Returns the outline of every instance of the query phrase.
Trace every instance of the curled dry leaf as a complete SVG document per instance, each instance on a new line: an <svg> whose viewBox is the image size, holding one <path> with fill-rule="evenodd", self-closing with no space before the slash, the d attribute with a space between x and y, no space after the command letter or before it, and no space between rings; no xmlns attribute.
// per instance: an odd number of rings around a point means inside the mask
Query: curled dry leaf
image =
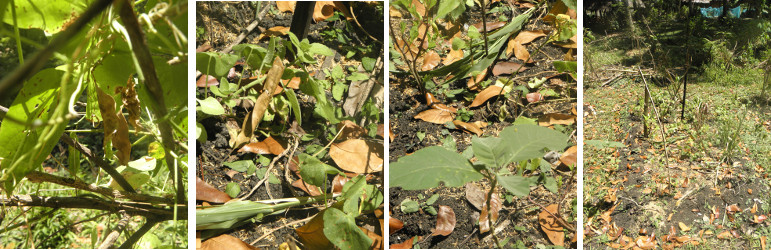
<svg viewBox="0 0 771 250"><path fill-rule="evenodd" d="M199 77L196 83L197 87L202 87L215 86L219 85L219 81L214 77L209 75L201 75L203 76Z"/></svg>
<svg viewBox="0 0 771 250"><path fill-rule="evenodd" d="M389 13L390 17L397 18L401 18L402 16L401 12L392 5L389 5Z"/></svg>
<svg viewBox="0 0 771 250"><path fill-rule="evenodd" d="M493 85L490 86L479 93L477 95L473 101L469 106L470 107L476 107L481 105L493 97L494 97L503 93L503 88L499 86Z"/></svg>
<svg viewBox="0 0 771 250"><path fill-rule="evenodd" d="M128 117L128 121L136 130L140 130L143 128L139 123L141 112L140 103L135 87L135 82L133 81L133 77L129 77L127 84L125 88L119 87L115 90L119 90L121 92L123 103L127 110L129 115Z"/></svg>
<svg viewBox="0 0 771 250"><path fill-rule="evenodd" d="M220 249L237 250L258 250L259 248L253 246L233 236L227 234L223 234L216 237L205 240L207 241L202 242L200 250L216 250Z"/></svg>
<svg viewBox="0 0 771 250"><path fill-rule="evenodd" d="M292 89L299 89L299 87L301 83L301 78L299 77L293 77L290 79L283 79L281 80L284 85L285 86ZM279 85L277 89L280 91L283 91L283 87L282 89ZM275 91L274 94L275 95L276 95Z"/></svg>
<svg viewBox="0 0 771 250"><path fill-rule="evenodd" d="M504 26L507 22L497 21L499 22L487 22L486 25L486 31L484 32L490 32ZM473 25L472 25L480 31L484 28L482 23L481 22Z"/></svg>
<svg viewBox="0 0 771 250"><path fill-rule="evenodd" d="M559 159L561 163L567 166L570 166L576 164L577 160L577 146L575 145L566 150L560 157L560 159Z"/></svg>
<svg viewBox="0 0 771 250"><path fill-rule="evenodd" d="M541 225L541 229L546 233L550 241L554 244L560 246L564 246L564 241L565 235L562 226L557 223L557 219L550 214L558 214L557 210L558 206L557 204L551 204L545 208L550 212L544 211L539 212L539 224Z"/></svg>
<svg viewBox="0 0 771 250"><path fill-rule="evenodd" d="M332 184L332 193L334 194L338 194L342 193L342 191L344 184L348 182L351 179L343 175L338 175L333 179Z"/></svg>
<svg viewBox="0 0 771 250"><path fill-rule="evenodd" d="M316 1L315 6L313 14L313 18L315 22L318 22L323 21L333 16L334 15L335 5L332 1Z"/></svg>
<svg viewBox="0 0 771 250"><path fill-rule="evenodd" d="M244 120L241 127L241 131L237 136L234 145L238 147L251 141L254 131L258 126L262 119L266 110L268 107L273 96L271 92L278 86L278 83L284 70L284 66L282 60L275 56L271 69L268 71L261 94L258 97L253 109Z"/></svg>
<svg viewBox="0 0 771 250"><path fill-rule="evenodd" d="M116 111L116 103L112 96L104 92L98 87L96 87L97 92L98 104L103 120L104 134L103 145L108 145L108 142L112 142L112 146L118 150L115 153L119 160L120 165L126 166L130 160L131 148L131 142L129 138L128 125L122 113Z"/></svg>
<svg viewBox="0 0 771 250"><path fill-rule="evenodd" d="M544 116L539 117L538 122L540 126L550 126L555 124L562 125L570 125L575 123L576 121L576 117L575 115L565 114L554 113L551 113L547 114L542 115Z"/></svg>
<svg viewBox="0 0 771 250"><path fill-rule="evenodd" d="M526 96L527 101L530 103L534 102L543 101L544 99L543 95L538 92L534 92L532 93L528 93Z"/></svg>
<svg viewBox="0 0 771 250"><path fill-rule="evenodd" d="M764 215L753 215L753 223L759 224L765 221L768 218Z"/></svg>
<svg viewBox="0 0 771 250"><path fill-rule="evenodd" d="M657 245L657 243L655 239L655 234L650 235L652 236L639 236L636 240L635 242L638 247L642 249L655 249Z"/></svg>
<svg viewBox="0 0 771 250"><path fill-rule="evenodd" d="M436 104L441 104L441 101L436 98L435 97L433 94L427 92L425 95L426 103L427 106L431 107Z"/></svg>
<svg viewBox="0 0 771 250"><path fill-rule="evenodd" d="M436 227L432 235L438 235L447 236L452 233L455 227L456 221L456 217L454 211L448 206L440 205L437 214L437 222Z"/></svg>
<svg viewBox="0 0 771 250"><path fill-rule="evenodd" d="M496 76L504 74L505 75L512 74L515 72L522 72L526 70L527 68L518 63L505 61L503 61L495 64L492 71L493 75Z"/></svg>
<svg viewBox="0 0 771 250"><path fill-rule="evenodd" d="M518 42L523 45L527 44L531 42L540 37L545 37L546 35L546 31L544 30L537 30L533 31L522 31L512 40Z"/></svg>
<svg viewBox="0 0 771 250"><path fill-rule="evenodd" d="M258 40L259 41L266 38L273 36L281 36L285 35L289 32L290 28L288 27L280 26L276 26L268 29L264 32L259 35Z"/></svg>
<svg viewBox="0 0 771 250"><path fill-rule="evenodd" d="M469 79L467 83L467 87L470 89L468 90L477 91L479 90L481 86L478 84L483 81L486 76L487 72L486 68L484 71L483 71L479 74L470 78Z"/></svg>
<svg viewBox="0 0 771 250"><path fill-rule="evenodd" d="M423 57L423 61L421 69L423 71L427 71L432 70L441 62L441 58L440 57L435 51L431 50L429 50Z"/></svg>
<svg viewBox="0 0 771 250"><path fill-rule="evenodd" d="M249 143L243 146L238 152L247 152L264 155L278 155L284 152L286 146L286 142L282 140L277 140L272 137L269 137L264 140L259 142Z"/></svg>
<svg viewBox="0 0 771 250"><path fill-rule="evenodd" d="M355 173L372 173L382 171L383 167L383 146L380 144L360 139L350 139L339 143L334 143L332 144L329 152L330 156L341 169Z"/></svg>
<svg viewBox="0 0 771 250"><path fill-rule="evenodd" d="M225 193L217 189L205 182L199 178L196 178L196 200L206 201L216 203L224 203L232 199L231 197Z"/></svg>
<svg viewBox="0 0 771 250"><path fill-rule="evenodd" d="M441 109L430 109L417 114L414 118L437 124L444 124L450 122L454 120L455 114L447 110Z"/></svg>
<svg viewBox="0 0 771 250"><path fill-rule="evenodd" d="M393 132L391 128L391 126L389 126L389 140L392 141L394 140L396 135Z"/></svg>
<svg viewBox="0 0 771 250"><path fill-rule="evenodd" d="M488 196L485 193L485 200L482 207L479 219L479 224L480 232L483 233L490 231L492 225L494 225L499 215L499 212L502 207L502 202L497 193L493 193L492 198L490 202L490 208L493 208L488 210L486 197ZM488 217L488 212L492 218L492 223L489 222Z"/></svg>
<svg viewBox="0 0 771 250"><path fill-rule="evenodd" d="M477 210L481 210L485 203L486 198L485 197L485 192L477 186L471 183L467 183L465 186L465 197Z"/></svg>
<svg viewBox="0 0 771 250"><path fill-rule="evenodd" d="M417 240L419 241L421 238L420 236L416 236L408 239L401 243L396 244L392 244L388 247L391 249L412 249L413 247L414 241Z"/></svg>
<svg viewBox="0 0 771 250"><path fill-rule="evenodd" d="M324 224L323 215L326 210L323 210L315 215L310 221L301 227L295 229L295 231L299 237L306 249L333 249L334 247L324 234L323 230L324 228Z"/></svg>
<svg viewBox="0 0 771 250"><path fill-rule="evenodd" d="M394 233L395 232L400 230L403 228L404 224L401 220L391 217L389 217L389 235Z"/></svg>
<svg viewBox="0 0 771 250"><path fill-rule="evenodd" d="M289 13L293 13L296 5L296 1L276 1L276 5L279 12L283 13L287 12Z"/></svg>
<svg viewBox="0 0 771 250"><path fill-rule="evenodd" d="M478 128L478 125L471 123L467 123L459 120L455 120L454 119L453 124L469 132L476 134L477 136L481 136L483 132L479 126Z"/></svg>
<svg viewBox="0 0 771 250"><path fill-rule="evenodd" d="M727 214L734 214L738 212L742 212L742 210L743 209L739 208L737 204L733 204L726 207Z"/></svg>
<svg viewBox="0 0 771 250"><path fill-rule="evenodd" d="M338 123L337 128L341 133L337 140L341 141L345 141L344 140L361 138L363 136L367 135L367 130L359 126L352 121L348 120L343 120L342 122Z"/></svg>

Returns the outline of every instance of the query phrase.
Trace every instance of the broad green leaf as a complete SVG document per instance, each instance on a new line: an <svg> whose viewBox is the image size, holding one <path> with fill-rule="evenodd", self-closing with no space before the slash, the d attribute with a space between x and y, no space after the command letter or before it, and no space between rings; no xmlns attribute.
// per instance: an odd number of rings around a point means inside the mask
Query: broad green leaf
<svg viewBox="0 0 771 250"><path fill-rule="evenodd" d="M557 193L557 184L556 179L552 176L545 176L544 185L545 188L550 191L554 193Z"/></svg>
<svg viewBox="0 0 771 250"><path fill-rule="evenodd" d="M499 135L501 139L500 146L505 153L503 165L507 164L511 162L517 162L537 158L541 158L545 149L560 151L564 149L567 145L568 136L559 132L548 128L535 125L524 125L516 125L505 128ZM476 148L474 150L475 154L480 155Z"/></svg>
<svg viewBox="0 0 771 250"><path fill-rule="evenodd" d="M308 52L312 53L310 54L329 56L334 56L335 52L324 45L319 43L311 43Z"/></svg>
<svg viewBox="0 0 771 250"><path fill-rule="evenodd" d="M391 164L390 171L390 185L401 187L406 190L410 190L425 189L439 186L441 182L447 187L455 187L463 185L468 182L479 180L482 176L469 161L459 154L448 150L440 146L433 146L419 150L412 154L401 158L396 162Z"/></svg>
<svg viewBox="0 0 771 250"><path fill-rule="evenodd" d="M558 72L565 72L576 73L577 71L577 62L575 61L554 61L553 64L555 68Z"/></svg>
<svg viewBox="0 0 771 250"><path fill-rule="evenodd" d="M159 237L152 233L146 233L136 244L137 248L144 249L157 249L161 247L162 246L162 242L159 238Z"/></svg>
<svg viewBox="0 0 771 250"><path fill-rule="evenodd" d="M237 52L241 57L245 58L246 63L253 69L260 69L266 67L270 67L273 62L273 57L268 58L268 50L258 45L254 44L248 44L240 44L233 47L233 51ZM198 70L201 70L200 66Z"/></svg>
<svg viewBox="0 0 771 250"><path fill-rule="evenodd" d="M200 110L205 113L211 115L221 115L225 113L225 111L220 102L215 99L215 98L211 96L203 100L197 100L200 105Z"/></svg>
<svg viewBox="0 0 771 250"><path fill-rule="evenodd" d="M362 81L370 78L369 75L356 72L353 72L353 73L349 75L346 79L346 80L351 81Z"/></svg>
<svg viewBox="0 0 771 250"><path fill-rule="evenodd" d="M361 211L371 211L376 209L383 203L384 199L383 192L374 185L366 185L364 189L364 200L361 206Z"/></svg>
<svg viewBox="0 0 771 250"><path fill-rule="evenodd" d="M362 60L362 67L368 72L372 72L374 69L376 61L377 60L369 57L363 57Z"/></svg>
<svg viewBox="0 0 771 250"><path fill-rule="evenodd" d="M342 83L335 83L332 88L332 90L333 98L337 101L341 101L343 96L343 95L348 87L348 86Z"/></svg>
<svg viewBox="0 0 771 250"><path fill-rule="evenodd" d="M226 186L225 191L230 197L236 197L240 194L241 190L240 186L237 183L233 182L229 182Z"/></svg>
<svg viewBox="0 0 771 250"><path fill-rule="evenodd" d="M362 176L358 176L343 185L342 195L337 199L343 202L343 211L354 216L358 216L358 210L359 202L361 195L365 190L366 184L366 179Z"/></svg>
<svg viewBox="0 0 771 250"><path fill-rule="evenodd" d="M60 32L76 19L88 6L90 1L82 0L50 0L42 1L24 0L26 1L15 0L15 2L18 28L29 29L42 29L48 33L52 34ZM8 24L13 24L13 17L10 10L9 4L3 17L2 21Z"/></svg>
<svg viewBox="0 0 771 250"><path fill-rule="evenodd" d="M300 107L297 97L293 89L285 88L284 87L284 92L285 92L296 121L297 121L298 125L302 126L302 119Z"/></svg>
<svg viewBox="0 0 771 250"><path fill-rule="evenodd" d="M337 171L334 168L322 162L316 158L310 155L302 153L298 157L300 164L300 174L303 180L309 184L319 187L323 187L326 181L327 173L331 171Z"/></svg>
<svg viewBox="0 0 771 250"><path fill-rule="evenodd" d="M479 162L485 164L489 168L498 168L508 163L505 158L507 153L505 148L501 147L500 148L501 138L497 138L493 137L484 138L474 137L472 140L472 147L473 151L477 158Z"/></svg>
<svg viewBox="0 0 771 250"><path fill-rule="evenodd" d="M577 9L577 0L560 0L569 8L575 10Z"/></svg>
<svg viewBox="0 0 771 250"><path fill-rule="evenodd" d="M239 161L231 162L227 162L221 163L224 165L234 170L239 172L243 172L247 171L250 166L254 166L254 162L251 160L241 160Z"/></svg>
<svg viewBox="0 0 771 250"><path fill-rule="evenodd" d="M512 175L514 176L505 176L497 175L498 182L507 190L515 195L520 196L518 197L523 197L528 195L530 191L531 182L527 178L520 176Z"/></svg>
<svg viewBox="0 0 771 250"><path fill-rule="evenodd" d="M439 5L437 13L435 18L440 19L444 19L446 15L453 11L454 10L461 4L461 0L443 0L439 2Z"/></svg>
<svg viewBox="0 0 771 250"><path fill-rule="evenodd" d="M269 213L273 211L271 205L248 201L236 201L234 202L229 202L222 206L200 210L196 210L196 230L213 229L227 229L241 220L253 217L260 214Z"/></svg>
<svg viewBox="0 0 771 250"><path fill-rule="evenodd" d="M207 75L211 75L218 79L224 76L226 76L230 69L230 68L234 66L236 62L240 57L239 55L227 54L220 53L216 52L200 52L196 54L196 69Z"/></svg>
<svg viewBox="0 0 771 250"><path fill-rule="evenodd" d="M457 50L464 49L466 46L466 42L462 39L458 37L452 39L452 48L453 50Z"/></svg>
<svg viewBox="0 0 771 250"><path fill-rule="evenodd" d="M372 243L372 241L358 226L355 221L355 218L346 214L342 211L333 207L329 207L323 214L324 226L323 231L325 236L337 247L343 250L369 249Z"/></svg>
<svg viewBox="0 0 771 250"><path fill-rule="evenodd" d="M427 200L425 204L430 206L431 205L432 205L438 200L439 196L439 194L435 194L433 195Z"/></svg>
<svg viewBox="0 0 771 250"><path fill-rule="evenodd" d="M196 137L199 142L204 143L208 138L208 136L205 129L201 123L196 123Z"/></svg>
<svg viewBox="0 0 771 250"><path fill-rule="evenodd" d="M405 198L400 204L400 209L403 213L407 214L408 213L413 213L419 211L419 203L408 198Z"/></svg>

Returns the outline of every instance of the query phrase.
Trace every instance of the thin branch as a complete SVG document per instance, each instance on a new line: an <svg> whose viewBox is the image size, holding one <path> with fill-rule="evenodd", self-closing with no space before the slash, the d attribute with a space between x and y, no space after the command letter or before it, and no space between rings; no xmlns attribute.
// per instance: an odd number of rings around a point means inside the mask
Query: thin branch
<svg viewBox="0 0 771 250"><path fill-rule="evenodd" d="M117 224L114 229L105 239L99 246L98 249L106 249L111 247L117 240L121 233L125 230L127 223L128 225L128 221L131 217L123 211L121 211L122 218L121 219Z"/></svg>
<svg viewBox="0 0 771 250"><path fill-rule="evenodd" d="M159 208L147 203L143 203L120 201L115 201L105 200L83 197L47 197L24 195L15 195L8 198L0 197L0 206L25 206L40 207L63 208L72 208L91 209L116 212L122 210L126 211L130 215L137 215L147 217L153 217L162 220L169 220L173 219L173 210L170 208ZM187 205L179 205L177 220L187 220Z"/></svg>
<svg viewBox="0 0 771 250"><path fill-rule="evenodd" d="M119 248L120 249L127 249L132 248L134 244L160 221L153 218L148 218L146 223L141 227L126 240Z"/></svg>
<svg viewBox="0 0 771 250"><path fill-rule="evenodd" d="M169 119L167 118L168 112L164 99L162 87L156 73L152 57L148 48L145 36L142 31L138 20L133 10L130 0L120 0L121 6L119 6L120 17L124 24L131 40L132 50L139 64L141 70L141 74L144 78L147 89L152 96L150 103L153 111L160 121L158 125L161 135L162 143L167 156L171 152L175 151L176 146ZM174 172L174 183L176 184L177 198L177 203L185 203L186 195L184 184L180 179L182 174L180 168L173 157L166 157L167 166Z"/></svg>
<svg viewBox="0 0 771 250"><path fill-rule="evenodd" d="M81 180L72 178L61 177L38 171L32 171L25 176L32 182L47 182L57 184L104 195L114 199L128 199L139 202L152 202L164 204L173 204L173 200L165 198L148 195L116 190L85 183Z"/></svg>
<svg viewBox="0 0 771 250"><path fill-rule="evenodd" d="M94 156L90 150L81 144L73 140L72 138L65 134L61 135L61 140L70 146L74 148L80 152L87 157L90 161L94 163L100 168L104 170L127 192L132 193L137 193L133 188L117 170L102 158Z"/></svg>

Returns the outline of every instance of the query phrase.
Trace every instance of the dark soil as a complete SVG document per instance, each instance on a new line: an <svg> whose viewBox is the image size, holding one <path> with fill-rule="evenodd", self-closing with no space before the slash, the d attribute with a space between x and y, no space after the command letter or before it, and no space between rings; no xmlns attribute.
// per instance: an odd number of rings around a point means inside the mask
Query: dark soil
<svg viewBox="0 0 771 250"><path fill-rule="evenodd" d="M424 237L419 243L420 248L491 248L495 245L490 233L480 234L477 221L480 212L466 200L464 187L451 188L441 187L424 190L403 190L397 187L390 187L389 192L391 216L402 221L404 228L390 235L389 244L401 243L415 236ZM419 113L428 109L424 95L409 75L396 73L391 69L389 92L390 105L389 110L391 132L393 137L389 147L389 162L395 162L400 158L423 148L442 144L443 139L450 136L455 140L458 152L466 150L471 144L471 138L476 135L457 129L449 129L443 125L426 122L413 117ZM570 114L575 105L575 101L565 100L554 100L532 104L528 104L516 90L507 96L494 98L482 106L470 109L474 114L470 121L484 121L489 123L481 137L495 136L519 117L537 118L546 113L557 113ZM541 230L537 219L541 208L525 199L515 198L510 202L504 202L499 219L494 226L498 229L496 236L501 240L508 241L507 247L533 248L553 245ZM517 85L526 84L532 77L546 77L556 74L551 61L563 59L567 49L549 45L543 46L540 53L533 52L546 39L540 39L527 46L535 63L524 65L528 69L513 78ZM435 209L442 205L451 207L455 213L456 223L454 231L448 236L430 236L436 225L436 217L422 210L415 213L405 214L399 208L402 201L407 198L423 203L434 194L439 194L439 200L432 205ZM562 203L561 216L574 225L576 216L568 212L572 202L576 197L575 177L568 172L557 173L565 179L565 186L560 191L562 196L548 191L541 186L531 192L530 199L542 205ZM440 93L432 92L443 103L461 110L471 104L471 100L456 100L459 96L448 98ZM522 30L552 29L538 17L533 16ZM563 90L569 97L576 98L576 82L567 75L555 77L568 83L568 88ZM469 25L482 22L480 10L466 12L471 14L467 21ZM449 89L465 89L468 78L450 83ZM490 185L485 180L474 183L488 190ZM488 22L495 21L500 13L488 15ZM494 81L499 77L489 74L487 79ZM575 236L569 232L566 236L566 242ZM565 130L575 132L576 126L572 125ZM513 56L508 61L523 63ZM417 133L426 133L422 140L418 138ZM392 18L391 22L400 22ZM512 16L508 11L505 15ZM407 70L403 67L399 70Z"/></svg>

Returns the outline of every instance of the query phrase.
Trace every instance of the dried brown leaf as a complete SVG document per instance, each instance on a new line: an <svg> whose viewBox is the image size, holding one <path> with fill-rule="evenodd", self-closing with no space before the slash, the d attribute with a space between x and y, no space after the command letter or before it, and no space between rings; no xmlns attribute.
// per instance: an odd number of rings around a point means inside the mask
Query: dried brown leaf
<svg viewBox="0 0 771 250"><path fill-rule="evenodd" d="M332 1L316 1L313 16L314 21L318 23L318 22L323 21L333 16L334 15L335 5Z"/></svg>
<svg viewBox="0 0 771 250"><path fill-rule="evenodd" d="M483 81L486 76L487 72L486 68L484 71L483 71L479 74L470 78L469 79L467 83L467 88L468 86L469 90L475 91L479 90L481 86L478 84Z"/></svg>
<svg viewBox="0 0 771 250"><path fill-rule="evenodd" d="M452 233L455 227L456 221L455 213L450 206L440 205L437 214L437 221L435 229L432 235L438 235L447 236Z"/></svg>
<svg viewBox="0 0 771 250"><path fill-rule="evenodd" d="M559 160L563 164L567 166L570 166L576 164L577 160L577 146L574 145L566 150L561 156Z"/></svg>
<svg viewBox="0 0 771 250"><path fill-rule="evenodd" d="M296 5L296 1L276 1L276 5L279 12L284 13L284 12L293 13Z"/></svg>
<svg viewBox="0 0 771 250"><path fill-rule="evenodd" d="M516 41L511 41L509 46L512 46L515 57L527 63L531 63L533 62L530 58L530 54L526 47L520 43Z"/></svg>
<svg viewBox="0 0 771 250"><path fill-rule="evenodd" d="M550 114L545 114L540 117L539 116L538 122L540 126L550 126L555 124L562 125L571 125L575 123L576 121L576 117L575 115L555 113L548 113Z"/></svg>
<svg viewBox="0 0 771 250"><path fill-rule="evenodd" d="M486 32L490 32L504 26L507 22L498 21L496 22L487 22L486 25ZM481 22L473 25L475 28L481 32L483 32L482 28L483 29L484 28Z"/></svg>
<svg viewBox="0 0 771 250"><path fill-rule="evenodd" d="M538 30L534 31L523 31L518 34L513 40L513 41L518 42L523 45L527 44L531 42L540 37L545 37L546 35L546 31L542 30Z"/></svg>
<svg viewBox="0 0 771 250"><path fill-rule="evenodd" d="M117 88L121 93L124 106L126 108L129 115L128 118L128 122L137 130L142 130L143 128L139 123L141 112L140 102L135 87L135 82L133 81L133 77L129 77L127 84L125 88L121 87Z"/></svg>
<svg viewBox="0 0 771 250"><path fill-rule="evenodd" d="M472 123L468 123L458 120L454 120L453 123L456 127L459 127L469 132L476 134L477 136L481 136L483 132L477 125Z"/></svg>
<svg viewBox="0 0 771 250"><path fill-rule="evenodd" d="M293 186L300 189L310 195L313 196L321 195L322 194L318 187L314 185L306 183L301 179L296 179L298 180L293 181L292 186Z"/></svg>
<svg viewBox="0 0 771 250"><path fill-rule="evenodd" d="M384 249L384 244L383 237L380 235L363 227L358 227L372 240L372 244L369 249L374 250L380 250Z"/></svg>
<svg viewBox="0 0 771 250"><path fill-rule="evenodd" d="M286 146L286 142L282 140L277 140L272 137L269 137L264 140L259 142L248 143L238 150L238 152L247 152L264 155L268 155L270 154L274 155L278 155L284 152Z"/></svg>
<svg viewBox="0 0 771 250"><path fill-rule="evenodd" d="M217 250L221 249L236 250L258 250L259 248L253 246L233 236L226 234L221 235L208 239L202 242L200 250Z"/></svg>
<svg viewBox="0 0 771 250"><path fill-rule="evenodd" d="M282 60L275 56L271 69L268 72L267 76L264 82L262 93L258 97L253 109L244 120L241 130L235 141L235 147L239 147L244 144L250 142L255 130L258 126L263 117L265 112L269 105L272 98L272 92L278 85L278 83L284 70L284 66Z"/></svg>
<svg viewBox="0 0 771 250"><path fill-rule="evenodd" d="M400 220L392 217L389 217L389 234L392 234L400 230L404 227L404 223Z"/></svg>
<svg viewBox="0 0 771 250"><path fill-rule="evenodd" d="M499 212L502 207L502 202L497 193L493 193L492 198L490 201L490 207L493 208L488 210L487 203L487 194L485 194L485 200L482 207L479 219L479 224L480 232L485 233L491 230L491 225L494 225L496 220L499 216ZM490 215L492 218L492 223L490 223L488 217L488 213L492 213Z"/></svg>
<svg viewBox="0 0 771 250"><path fill-rule="evenodd" d="M414 240L417 238L417 240L420 240L420 236L416 236L416 237L411 237L403 242L401 243L396 244L392 244L388 247L391 249L411 249L413 248Z"/></svg>
<svg viewBox="0 0 771 250"><path fill-rule="evenodd" d="M338 143L332 143L329 154L330 156L340 168L346 171L360 174L363 173L372 173L382 171L383 167L383 145L375 142L367 141L360 139L351 139Z"/></svg>
<svg viewBox="0 0 771 250"><path fill-rule="evenodd" d="M495 64L493 68L492 72L494 76L513 74L515 72L522 72L526 70L527 68L518 63L505 61L503 61Z"/></svg>
<svg viewBox="0 0 771 250"><path fill-rule="evenodd" d="M444 124L450 122L454 120L454 114L448 110L436 109L430 109L417 114L414 118L437 124Z"/></svg>
<svg viewBox="0 0 771 250"><path fill-rule="evenodd" d="M97 92L98 104L103 120L104 134L103 145L108 145L108 142L112 142L112 146L118 150L115 153L119 160L120 165L126 166L130 160L131 148L131 142L129 138L128 125L124 117L120 111L116 111L116 103L112 96L104 92L98 87L96 87Z"/></svg>
<svg viewBox="0 0 771 250"><path fill-rule="evenodd" d="M323 230L324 228L324 224L323 215L326 210L322 210L322 211L318 213L307 223L301 227L294 229L306 249L333 249L334 247L324 234Z"/></svg>
<svg viewBox="0 0 771 250"><path fill-rule="evenodd" d="M423 71L428 71L433 69L441 62L441 58L440 57L435 51L431 50L428 50L423 57L423 61L421 69Z"/></svg>
<svg viewBox="0 0 771 250"><path fill-rule="evenodd" d="M342 122L338 123L337 128L340 132L340 136L338 137L338 141L342 141L350 139L355 139L360 138L367 135L367 130L359 126L352 121L348 120L343 120Z"/></svg>
<svg viewBox="0 0 771 250"><path fill-rule="evenodd" d="M264 32L259 35L258 40L259 41L266 38L273 36L281 36L285 35L289 32L290 28L288 27L280 26L276 26L268 29Z"/></svg>
<svg viewBox="0 0 771 250"><path fill-rule="evenodd" d="M526 96L527 101L530 103L534 102L543 101L544 99L543 95L538 92L534 92L532 93L528 93Z"/></svg>
<svg viewBox="0 0 771 250"><path fill-rule="evenodd" d="M201 77L199 77L196 83L197 88L198 87L202 87L215 86L219 85L219 81L214 77L209 75L201 75Z"/></svg>
<svg viewBox="0 0 771 250"><path fill-rule="evenodd" d="M479 93L477 95L473 101L469 106L470 107L476 107L481 105L493 97L502 94L502 88L498 86L494 85L490 86Z"/></svg>
<svg viewBox="0 0 771 250"><path fill-rule="evenodd" d="M344 184L348 182L351 179L343 175L336 175L332 182L332 193L335 194L341 194Z"/></svg>
<svg viewBox="0 0 771 250"><path fill-rule="evenodd" d="M465 186L465 197L477 210L481 210L485 203L486 198L485 197L485 192L477 186L471 183L467 183Z"/></svg>
<svg viewBox="0 0 771 250"><path fill-rule="evenodd" d="M541 211L539 214L539 224L541 225L541 229L546 233L550 241L555 245L564 246L564 241L565 235L562 226L557 222L557 218L554 217L550 214L558 214L557 210L558 206L557 204L552 204L546 207L547 211Z"/></svg>
<svg viewBox="0 0 771 250"><path fill-rule="evenodd" d="M231 197L225 193L217 189L205 182L199 178L196 178L196 200L206 201L216 203L224 203L232 199Z"/></svg>
<svg viewBox="0 0 771 250"><path fill-rule="evenodd" d="M463 58L464 54L463 50L462 49L456 50L451 49L445 58L442 62L445 65L449 65Z"/></svg>

